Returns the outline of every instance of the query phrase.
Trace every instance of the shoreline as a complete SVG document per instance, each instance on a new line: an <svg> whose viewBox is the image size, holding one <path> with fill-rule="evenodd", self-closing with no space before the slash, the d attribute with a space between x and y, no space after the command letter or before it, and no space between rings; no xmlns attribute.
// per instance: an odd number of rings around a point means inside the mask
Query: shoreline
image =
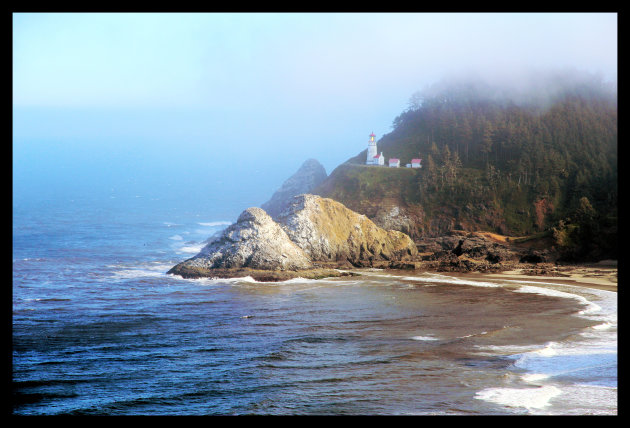
<svg viewBox="0 0 630 428"><path fill-rule="evenodd" d="M523 280L544 284L549 282L597 289L614 292L618 292L618 270L615 264L552 265L548 264L537 266L528 265L512 266L503 270L487 271L446 271L429 267L412 269L394 268L386 266L379 267L349 268L323 268L299 271L265 271L242 268L238 269L218 269L196 270L192 272L175 271L171 270L168 274L176 274L188 279L205 277L212 278L234 278L251 277L256 281L261 283L270 282L281 282L295 278L314 279L324 279L347 276L361 275L364 269L377 269L398 275L413 276L426 273L433 273L464 278L487 278L494 279Z"/></svg>
<svg viewBox="0 0 630 428"><path fill-rule="evenodd" d="M606 268L606 269L599 268L577 267L569 270L567 275L558 276L550 275L530 275L523 273L525 269L518 269L497 273L492 273L484 274L484 276L506 279L526 279L529 281L542 283L552 281L556 283L592 288L615 292L618 292L617 275L617 269Z"/></svg>
<svg viewBox="0 0 630 428"><path fill-rule="evenodd" d="M533 282L539 282L543 285L549 282L597 289L614 292L618 292L618 270L616 264L606 264L545 265L543 269L532 269L532 265L514 266L504 270L487 272L477 271L464 272L458 271L446 271L430 269L417 269L413 270L397 269L383 269L392 272L403 272L410 277L420 273L436 273L460 277L477 278L493 278L498 279L525 280Z"/></svg>

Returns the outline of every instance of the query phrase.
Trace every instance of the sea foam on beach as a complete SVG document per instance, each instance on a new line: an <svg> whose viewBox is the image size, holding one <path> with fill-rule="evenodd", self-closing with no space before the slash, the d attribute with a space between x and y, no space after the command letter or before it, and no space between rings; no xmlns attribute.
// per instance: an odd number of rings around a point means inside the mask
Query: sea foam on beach
<svg viewBox="0 0 630 428"><path fill-rule="evenodd" d="M526 349L510 356L514 360L512 372L521 374L520 378L525 384L517 388L511 387L488 388L477 393L476 398L510 407L524 407L531 413L570 414L578 414L585 409L593 409L591 413L598 414L610 414L613 407L616 415L617 385L617 293L608 291L575 286L546 283L539 286L524 286L514 291L576 299L586 307L576 315L592 320L601 322L561 341L553 341L535 349Z"/></svg>

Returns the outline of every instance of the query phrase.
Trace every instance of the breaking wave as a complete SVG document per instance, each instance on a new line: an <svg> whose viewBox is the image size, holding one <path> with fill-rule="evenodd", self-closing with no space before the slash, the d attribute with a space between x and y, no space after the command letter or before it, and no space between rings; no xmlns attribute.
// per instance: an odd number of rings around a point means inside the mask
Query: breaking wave
<svg viewBox="0 0 630 428"><path fill-rule="evenodd" d="M207 227L227 226L231 225L234 222L226 221L215 221L211 222L198 222L199 225Z"/></svg>

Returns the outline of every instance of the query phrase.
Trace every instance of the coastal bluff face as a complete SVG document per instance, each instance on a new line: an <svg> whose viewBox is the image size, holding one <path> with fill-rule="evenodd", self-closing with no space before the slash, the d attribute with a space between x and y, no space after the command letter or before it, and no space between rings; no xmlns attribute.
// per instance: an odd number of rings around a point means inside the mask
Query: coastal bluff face
<svg viewBox="0 0 630 428"><path fill-rule="evenodd" d="M373 260L403 260L417 256L417 249L413 241L404 233L380 228L365 216L348 209L342 204L331 199L309 194L295 196L290 204L276 219L292 241L302 249L313 262L326 262L349 263L354 266L368 266Z"/></svg>
<svg viewBox="0 0 630 428"><path fill-rule="evenodd" d="M249 208L243 212L235 223L213 238L208 243L197 255L173 267L168 273L180 275L186 278L211 277L224 278L250 276L257 280L266 281L284 280L300 276L304 278L318 278L345 275L334 268L369 266L374 260L395 261L406 260L417 255L416 246L408 236L400 232L381 229L363 215L355 213L336 201L309 194L295 196L275 222L262 208Z"/></svg>

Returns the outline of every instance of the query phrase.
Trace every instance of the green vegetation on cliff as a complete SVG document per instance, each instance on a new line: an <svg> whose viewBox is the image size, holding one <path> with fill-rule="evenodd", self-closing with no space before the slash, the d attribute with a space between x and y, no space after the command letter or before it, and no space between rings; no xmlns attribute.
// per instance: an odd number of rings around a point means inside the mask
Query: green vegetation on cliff
<svg viewBox="0 0 630 428"><path fill-rule="evenodd" d="M387 157L400 157L402 166L414 158L422 158L423 168L419 170L363 166L366 154L365 150L337 168L315 193L338 200L350 208L373 218L385 207L398 206L415 222L412 237L435 236L451 229L483 230L516 236L523 236L546 231L554 236L566 259L592 259L616 256L617 210L617 95L593 76L570 74L540 76L534 89L516 91L472 81L442 83L413 95L408 109L394 119L393 130L378 141L378 149Z"/></svg>

